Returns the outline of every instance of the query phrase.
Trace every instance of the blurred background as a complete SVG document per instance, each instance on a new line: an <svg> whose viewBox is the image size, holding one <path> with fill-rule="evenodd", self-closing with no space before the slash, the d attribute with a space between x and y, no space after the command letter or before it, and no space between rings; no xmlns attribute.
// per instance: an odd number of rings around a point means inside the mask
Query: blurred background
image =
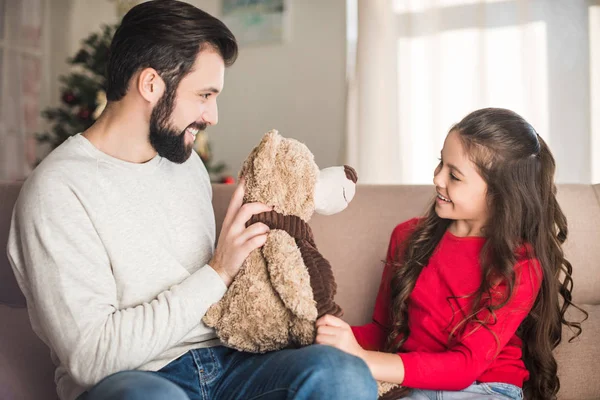
<svg viewBox="0 0 600 400"><path fill-rule="evenodd" d="M274 128L307 144L321 167L348 163L357 169L361 183L429 184L447 130L469 112L482 107L507 107L523 115L548 142L558 162L557 181L561 183L600 183L600 0L187 0L194 5L224 20L241 43L238 61L226 71L225 88L219 99L219 124L197 139L197 149L212 173L213 181L231 181L250 151L266 131ZM0 0L0 180L23 180L43 157L65 138L86 128L100 114L104 103L102 70L107 44L122 15L139 0Z"/></svg>

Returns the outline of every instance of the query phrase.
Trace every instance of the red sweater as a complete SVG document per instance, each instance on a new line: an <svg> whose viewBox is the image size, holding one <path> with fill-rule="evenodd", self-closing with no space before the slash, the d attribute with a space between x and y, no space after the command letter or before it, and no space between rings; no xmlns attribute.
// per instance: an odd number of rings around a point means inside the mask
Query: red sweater
<svg viewBox="0 0 600 400"><path fill-rule="evenodd" d="M541 269L537 259L528 259L521 250L519 261L515 267L516 280L512 297L504 307L495 311L496 321L488 323L489 330L470 321L452 345L448 344L449 333L471 309L473 297L453 299L449 296L462 296L474 293L478 288L482 278L479 257L485 238L475 237L458 237L447 231L444 235L426 267L422 271L410 296L408 309L410 334L398 353L403 362L405 370L404 387L435 390L461 390L476 382L504 382L521 387L529 375L522 360L522 342L515 332L532 307L541 284ZM418 219L413 219L397 226L392 234L387 256L388 263L385 269L376 302L372 323L352 328L358 343L367 350L382 351L390 324L390 282L392 270L389 263L418 223ZM495 293L505 293L507 286L503 282L495 287ZM480 319L492 321L488 311L477 314Z"/></svg>

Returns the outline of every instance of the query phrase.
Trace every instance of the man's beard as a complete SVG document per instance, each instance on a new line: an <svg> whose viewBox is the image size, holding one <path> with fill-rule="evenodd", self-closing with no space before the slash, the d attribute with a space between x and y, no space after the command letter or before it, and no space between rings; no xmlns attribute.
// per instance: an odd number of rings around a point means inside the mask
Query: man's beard
<svg viewBox="0 0 600 400"><path fill-rule="evenodd" d="M186 161L190 156L193 149L193 142L187 146L185 142L187 128L195 128L203 132L206 128L206 123L193 123L180 132L172 125L170 121L174 105L174 96L169 96L166 92L153 109L151 114L150 125L150 143L160 156L166 158L172 162L180 164Z"/></svg>

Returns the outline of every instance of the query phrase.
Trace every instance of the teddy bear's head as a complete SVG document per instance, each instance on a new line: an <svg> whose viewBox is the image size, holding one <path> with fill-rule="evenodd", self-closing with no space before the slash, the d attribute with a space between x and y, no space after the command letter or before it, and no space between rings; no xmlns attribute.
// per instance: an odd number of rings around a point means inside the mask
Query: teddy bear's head
<svg viewBox="0 0 600 400"><path fill-rule="evenodd" d="M314 156L306 146L296 140L282 137L275 129L265 134L259 145L255 147L242 166L240 177L245 180L245 202L260 202L274 207L274 211L286 215L295 215L307 222L314 212L327 215L334 214L345 209L354 196L357 177L356 173L350 166L332 167L320 170L314 160Z"/></svg>

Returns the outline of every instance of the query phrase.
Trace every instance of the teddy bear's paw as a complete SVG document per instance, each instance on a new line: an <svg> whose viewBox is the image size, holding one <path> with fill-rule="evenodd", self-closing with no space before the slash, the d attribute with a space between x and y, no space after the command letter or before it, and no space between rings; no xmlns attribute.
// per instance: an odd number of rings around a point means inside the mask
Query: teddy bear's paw
<svg viewBox="0 0 600 400"><path fill-rule="evenodd" d="M400 399L405 396L410 392L410 389L394 383L378 381L378 400L395 400Z"/></svg>

